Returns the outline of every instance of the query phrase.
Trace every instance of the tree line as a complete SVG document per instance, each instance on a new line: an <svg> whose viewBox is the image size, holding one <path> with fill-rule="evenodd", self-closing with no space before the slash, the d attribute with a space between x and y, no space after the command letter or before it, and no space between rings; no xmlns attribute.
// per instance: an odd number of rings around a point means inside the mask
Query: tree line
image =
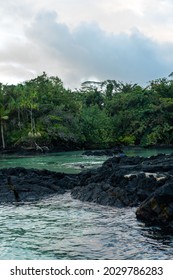
<svg viewBox="0 0 173 280"><path fill-rule="evenodd" d="M34 79L20 83L16 85L0 84L0 127L1 141L0 145L2 149L22 147L33 147L42 149L43 146L49 147L64 147L68 149L105 148L109 148L118 145L139 145L144 146L162 144L173 144L173 81L171 77L154 80L149 82L147 86L143 87L138 84L125 83L114 80L107 80L102 82L88 81L84 82L79 89L72 90L64 88L63 83L59 77L49 77L44 71L43 74Z"/></svg>

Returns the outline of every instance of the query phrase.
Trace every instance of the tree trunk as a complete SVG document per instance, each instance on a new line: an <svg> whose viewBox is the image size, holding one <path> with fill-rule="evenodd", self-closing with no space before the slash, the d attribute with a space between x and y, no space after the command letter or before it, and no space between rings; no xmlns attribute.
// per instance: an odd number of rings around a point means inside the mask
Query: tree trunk
<svg viewBox="0 0 173 280"><path fill-rule="evenodd" d="M21 122L20 113L20 109L19 107L17 111L18 113L18 125L20 131L21 129Z"/></svg>
<svg viewBox="0 0 173 280"><path fill-rule="evenodd" d="M1 133L2 145L3 149L5 149L5 145L4 132L3 122L1 119Z"/></svg>

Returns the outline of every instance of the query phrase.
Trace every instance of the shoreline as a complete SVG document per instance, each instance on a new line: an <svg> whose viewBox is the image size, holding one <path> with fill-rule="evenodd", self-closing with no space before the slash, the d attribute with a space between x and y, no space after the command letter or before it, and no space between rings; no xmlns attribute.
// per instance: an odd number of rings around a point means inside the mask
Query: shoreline
<svg viewBox="0 0 173 280"><path fill-rule="evenodd" d="M24 148L22 147L18 148L14 148L0 149L0 155L16 154L17 155L38 155L55 153L62 152L73 152L77 151L90 152L104 152L104 150L109 157L109 152L115 152L120 150L125 152L131 149L131 150L150 149L152 150L157 149L173 149L173 145L166 145L162 144L164 145L159 145L141 146L137 145L121 146L116 146L113 148L107 148L103 149L99 148L95 149L89 148L79 148L79 147L75 149L73 147L72 149L65 147L67 148L59 147L49 147L51 148L46 147L46 149L42 151L38 149L38 150L34 148Z"/></svg>
<svg viewBox="0 0 173 280"><path fill-rule="evenodd" d="M44 197L55 194L61 194L70 191L73 198L88 202L92 202L113 207L137 207L136 215L138 219L142 220L146 223L151 223L151 225L158 225L165 228L173 229L173 155L165 155L161 154L150 158L138 157L111 157L106 160L100 168L83 171L77 174L68 174L59 172L55 172L47 170L30 169L26 169L22 167L0 169L0 203L12 203L29 202L42 199Z"/></svg>

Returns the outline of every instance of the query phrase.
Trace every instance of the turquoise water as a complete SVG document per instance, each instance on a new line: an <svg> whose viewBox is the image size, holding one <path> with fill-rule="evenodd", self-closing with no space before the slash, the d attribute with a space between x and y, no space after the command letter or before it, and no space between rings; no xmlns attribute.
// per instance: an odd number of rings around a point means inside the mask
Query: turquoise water
<svg viewBox="0 0 173 280"><path fill-rule="evenodd" d="M108 158L105 156L101 157L91 156L82 156L83 151L76 151L74 152L65 152L50 154L35 156L16 156L6 155L0 156L0 168L11 167L23 167L28 168L47 169L58 172L73 173L79 173L82 169L96 168L102 165L102 163ZM125 154L128 156L134 156L138 155L147 157L153 155L157 155L158 153L162 153L169 154L173 153L173 149L149 149L131 148L129 149L124 149Z"/></svg>
<svg viewBox="0 0 173 280"><path fill-rule="evenodd" d="M4 155L0 157L0 168L9 167L23 167L28 168L47 169L58 172L75 173L79 173L83 168L86 169L99 166L108 158L106 157L92 157L82 156L83 151L78 151L76 152L64 152L52 154L43 155L35 156L26 156L28 157L20 156L14 156Z"/></svg>
<svg viewBox="0 0 173 280"><path fill-rule="evenodd" d="M153 155L162 154L172 154L173 152L173 148L141 148L135 147L137 148L124 148L124 151L127 156L140 156L149 157Z"/></svg>
<svg viewBox="0 0 173 280"><path fill-rule="evenodd" d="M71 198L70 193L66 193L63 195L54 196L35 203L28 203L17 207L14 205L0 205L0 259L41 259L126 259L171 259L173 255L173 235L163 232L158 228L148 228L141 222L137 221L135 214L135 208L130 208L120 209L89 203L85 203ZM45 156L14 158L16 157L3 156L0 161L0 168L4 167L23 166L28 168L33 167L42 169L46 168L57 171L75 172L79 172L81 163L86 168L90 168L94 166L99 166L106 158L85 157L80 154L83 152L69 152Z"/></svg>

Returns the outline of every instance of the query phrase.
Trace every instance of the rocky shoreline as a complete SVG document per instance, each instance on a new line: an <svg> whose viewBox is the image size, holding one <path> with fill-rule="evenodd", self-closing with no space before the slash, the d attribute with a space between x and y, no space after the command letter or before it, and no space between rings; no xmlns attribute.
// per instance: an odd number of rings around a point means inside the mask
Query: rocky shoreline
<svg viewBox="0 0 173 280"><path fill-rule="evenodd" d="M0 203L15 203L18 205L21 203L39 200L50 195L62 194L69 190L73 198L84 201L97 203L114 207L137 207L136 216L148 224L154 225L158 225L165 228L173 229L173 155L165 155L161 154L150 158L138 157L112 157L105 161L101 167L85 171L78 174L71 174L59 173L46 170L42 170L19 168L6 168L0 170Z"/></svg>

